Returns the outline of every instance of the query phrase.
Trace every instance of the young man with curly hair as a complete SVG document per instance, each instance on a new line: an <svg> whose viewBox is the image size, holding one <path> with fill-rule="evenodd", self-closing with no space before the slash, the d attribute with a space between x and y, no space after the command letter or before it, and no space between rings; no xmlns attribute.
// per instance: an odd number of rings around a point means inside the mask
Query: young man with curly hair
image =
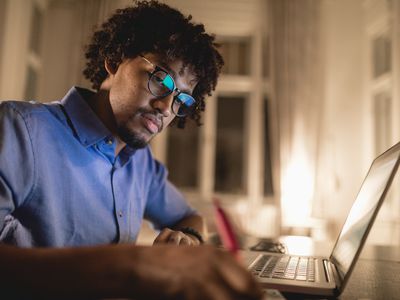
<svg viewBox="0 0 400 300"><path fill-rule="evenodd" d="M135 6L119 10L95 32L86 52L87 64L83 74L91 81L94 91L75 87L60 101L47 104L6 101L0 104L0 294L6 298L66 298L71 299L96 298L173 299L259 299L260 291L250 274L227 253L209 246L201 245L205 231L202 217L186 203L182 195L168 180L165 168L153 158L148 145L150 140L172 122L183 129L186 121L200 122L200 113L205 107L204 97L214 89L223 63L212 36L206 33L203 25L194 23L178 11L155 1L142 1ZM149 219L160 232L152 247L134 245L143 218Z"/></svg>

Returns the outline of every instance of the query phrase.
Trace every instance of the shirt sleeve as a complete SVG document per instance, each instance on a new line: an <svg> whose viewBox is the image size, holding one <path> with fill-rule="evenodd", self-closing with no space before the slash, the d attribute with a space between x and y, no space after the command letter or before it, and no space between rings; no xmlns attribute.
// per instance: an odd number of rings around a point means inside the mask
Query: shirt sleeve
<svg viewBox="0 0 400 300"><path fill-rule="evenodd" d="M168 173L164 166L156 160L155 163L150 187L144 217L153 223L153 224L156 229L160 229L172 226L187 216L195 214L197 212L187 204L183 196L178 190L167 178Z"/></svg>
<svg viewBox="0 0 400 300"><path fill-rule="evenodd" d="M5 219L30 196L33 188L33 154L31 140L25 120L21 114L17 111L12 103L0 102L0 235L4 228L5 224Z"/></svg>

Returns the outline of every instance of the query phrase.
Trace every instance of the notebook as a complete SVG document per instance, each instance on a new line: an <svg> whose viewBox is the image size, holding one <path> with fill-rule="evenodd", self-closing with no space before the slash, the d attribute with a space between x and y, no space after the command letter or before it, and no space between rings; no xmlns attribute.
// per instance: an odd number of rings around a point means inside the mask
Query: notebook
<svg viewBox="0 0 400 300"><path fill-rule="evenodd" d="M329 257L311 257L267 252L251 253L257 257L248 265L251 271L264 288L276 289L283 292L288 292L327 296L337 296L341 294L349 279L372 226L395 175L399 165L400 149L400 142L375 159L371 165L355 200Z"/></svg>

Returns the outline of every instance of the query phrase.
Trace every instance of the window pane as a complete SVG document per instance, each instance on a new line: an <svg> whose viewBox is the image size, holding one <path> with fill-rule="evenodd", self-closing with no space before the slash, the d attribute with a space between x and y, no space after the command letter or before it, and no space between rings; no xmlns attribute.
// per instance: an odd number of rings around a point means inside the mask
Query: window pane
<svg viewBox="0 0 400 300"><path fill-rule="evenodd" d="M222 55L225 63L222 69L223 74L238 75L250 75L250 60L251 42L250 38L239 38L237 39L232 39L220 40L219 42L221 46L220 49Z"/></svg>
<svg viewBox="0 0 400 300"><path fill-rule="evenodd" d="M43 20L43 16L40 10L37 6L38 5L34 5L32 18L31 25L30 46L30 50L36 54L40 54L40 48L42 32Z"/></svg>
<svg viewBox="0 0 400 300"><path fill-rule="evenodd" d="M168 138L167 161L169 172L169 178L177 187L192 188L197 188L198 177L199 131L200 130L198 126L192 122L187 122L185 128L181 129L174 127L170 127L168 130Z"/></svg>
<svg viewBox="0 0 400 300"><path fill-rule="evenodd" d="M245 185L244 158L244 146L245 144L244 131L245 97L218 97L218 106L216 152L215 171L215 191L220 192L225 192L237 194L244 194L246 191Z"/></svg>
<svg viewBox="0 0 400 300"><path fill-rule="evenodd" d="M373 40L373 69L374 79L386 73L390 72L391 68L391 42L389 38L385 36L380 36Z"/></svg>
<svg viewBox="0 0 400 300"><path fill-rule="evenodd" d="M269 103L268 99L265 99L264 104L264 196L273 196L273 183L272 173L271 150L270 128L269 109Z"/></svg>

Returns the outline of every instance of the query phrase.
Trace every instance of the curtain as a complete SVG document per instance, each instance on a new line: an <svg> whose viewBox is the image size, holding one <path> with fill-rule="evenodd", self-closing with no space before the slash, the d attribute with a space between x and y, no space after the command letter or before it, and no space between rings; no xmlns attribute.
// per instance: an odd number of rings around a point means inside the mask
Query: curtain
<svg viewBox="0 0 400 300"><path fill-rule="evenodd" d="M323 81L321 35L320 6L321 0L269 0L271 46L272 56L272 87L277 117L279 138L281 212L283 226L307 226L311 215L315 192L316 166L318 155L319 138L322 131L323 105Z"/></svg>

